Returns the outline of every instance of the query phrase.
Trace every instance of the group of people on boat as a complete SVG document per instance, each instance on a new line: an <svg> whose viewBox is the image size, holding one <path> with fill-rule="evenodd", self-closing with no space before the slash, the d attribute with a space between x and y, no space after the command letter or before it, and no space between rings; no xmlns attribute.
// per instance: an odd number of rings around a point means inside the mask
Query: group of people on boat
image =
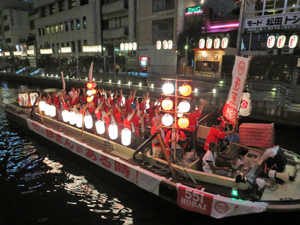
<svg viewBox="0 0 300 225"><path fill-rule="evenodd" d="M177 153L182 153L183 144L187 137L195 138L194 133L196 129L196 120L200 117L207 100L201 100L201 106L188 115L189 123L188 129L180 130L175 122L172 126L172 129L167 128L162 125L162 118L164 114L161 110L161 103L162 99L151 99L148 93L142 97L136 97L137 90L130 90L129 94L126 99L121 88L114 93L110 90L105 92L104 88L97 89L92 102L87 102L86 88L73 88L68 92L60 92L56 93L52 96L48 93L41 94L41 99L49 104L54 104L57 111L57 119L62 121L61 112L64 110L73 111L84 115L87 113L93 116L96 121L100 120L105 121L106 127L106 134L104 137L109 138L108 132L109 125L113 123L117 124L120 133L124 127L132 131L132 141L130 147L135 149L144 141L147 128L151 135L158 132L162 138L163 143L160 142L156 136L152 142L152 157L163 158L162 144L166 147L168 153L173 153L175 149ZM203 158L203 171L208 172L221 169L215 167L211 154L218 145L219 139L224 139L226 135L234 133L234 129L230 131L224 131L225 126L229 123L224 117L220 116L210 130L206 140L204 148L207 152ZM115 142L121 142L118 138ZM223 170L228 170L228 168L223 168Z"/></svg>

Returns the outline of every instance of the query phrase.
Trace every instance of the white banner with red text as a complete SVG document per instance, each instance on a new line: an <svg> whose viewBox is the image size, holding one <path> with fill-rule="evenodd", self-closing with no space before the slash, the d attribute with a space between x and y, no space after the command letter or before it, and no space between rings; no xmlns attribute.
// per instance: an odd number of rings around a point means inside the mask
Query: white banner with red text
<svg viewBox="0 0 300 225"><path fill-rule="evenodd" d="M237 56L235 56L235 62L234 67L232 73L232 81L230 90L228 96L227 100L223 109L224 116L225 116L230 123L231 123L234 127L236 122L240 106L242 95L244 88L244 84L247 77L249 65L250 63L250 58L246 58Z"/></svg>
<svg viewBox="0 0 300 225"><path fill-rule="evenodd" d="M113 173L135 184L145 190L155 194L159 196L159 185L161 180L165 179L164 177L157 175L137 166L130 164L119 158L103 151L95 148L80 140L48 127L33 120L27 119L27 123L29 128L33 131L46 138L54 142L80 156Z"/></svg>
<svg viewBox="0 0 300 225"><path fill-rule="evenodd" d="M258 213L262 212L266 210L267 203L260 202L258 203L249 201L245 201L238 199L229 198L211 194L204 191L193 189L187 186L179 184L177 187L177 204L181 207L187 210L197 212L203 214L208 215L215 218L220 218L232 216L237 215L247 214Z"/></svg>

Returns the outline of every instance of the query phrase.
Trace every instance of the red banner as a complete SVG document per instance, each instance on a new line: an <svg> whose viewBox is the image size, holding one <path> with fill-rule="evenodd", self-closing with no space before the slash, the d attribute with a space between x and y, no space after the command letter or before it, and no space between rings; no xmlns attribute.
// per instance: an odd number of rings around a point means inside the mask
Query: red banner
<svg viewBox="0 0 300 225"><path fill-rule="evenodd" d="M213 195L210 195L206 193L193 189L188 188L184 186L180 185L178 188L177 203L179 206L187 210L197 212L202 214L211 215L213 202Z"/></svg>

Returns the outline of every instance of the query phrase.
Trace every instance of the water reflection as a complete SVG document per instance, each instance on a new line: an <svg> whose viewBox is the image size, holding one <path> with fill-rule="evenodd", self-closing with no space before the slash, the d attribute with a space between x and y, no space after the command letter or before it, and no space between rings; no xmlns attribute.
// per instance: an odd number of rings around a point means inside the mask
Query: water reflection
<svg viewBox="0 0 300 225"><path fill-rule="evenodd" d="M116 221L120 224L133 224L132 210L124 205L118 198L109 196L105 193L99 192L92 183L88 181L84 175L76 175L68 172L68 167L64 168L63 164L51 157L52 151L45 146L41 146L35 143L34 139L31 142L22 132L20 133L11 126L7 120L4 111L0 109L0 186L1 192L0 197L7 210L2 211L4 217L3 221L7 221L11 224L23 218L16 218L14 212L8 209L13 207L17 211L25 211L24 214L30 215L30 221L41 222L50 221L52 211L47 212L42 216L35 212L40 210L35 205L42 205L41 208L47 207L43 204L45 198L48 199L47 204L54 204L50 207L56 208L60 201L66 202L62 211L68 211L78 207L80 211L86 211L94 214L98 216L99 225L103 221ZM2 82L0 89L0 106L17 101L17 89L8 87L6 83ZM19 200L28 207L20 209L21 205L15 206L15 202ZM36 204L30 204L33 200ZM34 138L39 138L35 134Z"/></svg>

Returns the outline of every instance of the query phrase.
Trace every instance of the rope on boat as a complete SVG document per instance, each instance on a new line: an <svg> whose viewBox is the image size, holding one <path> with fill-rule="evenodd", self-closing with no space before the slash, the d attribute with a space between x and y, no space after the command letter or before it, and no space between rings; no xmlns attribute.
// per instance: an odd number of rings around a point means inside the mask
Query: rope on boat
<svg viewBox="0 0 300 225"><path fill-rule="evenodd" d="M266 183L265 187L266 188L272 191L274 191L278 188L278 184L276 182L273 178L264 178L266 182L267 183L271 183L268 185Z"/></svg>

